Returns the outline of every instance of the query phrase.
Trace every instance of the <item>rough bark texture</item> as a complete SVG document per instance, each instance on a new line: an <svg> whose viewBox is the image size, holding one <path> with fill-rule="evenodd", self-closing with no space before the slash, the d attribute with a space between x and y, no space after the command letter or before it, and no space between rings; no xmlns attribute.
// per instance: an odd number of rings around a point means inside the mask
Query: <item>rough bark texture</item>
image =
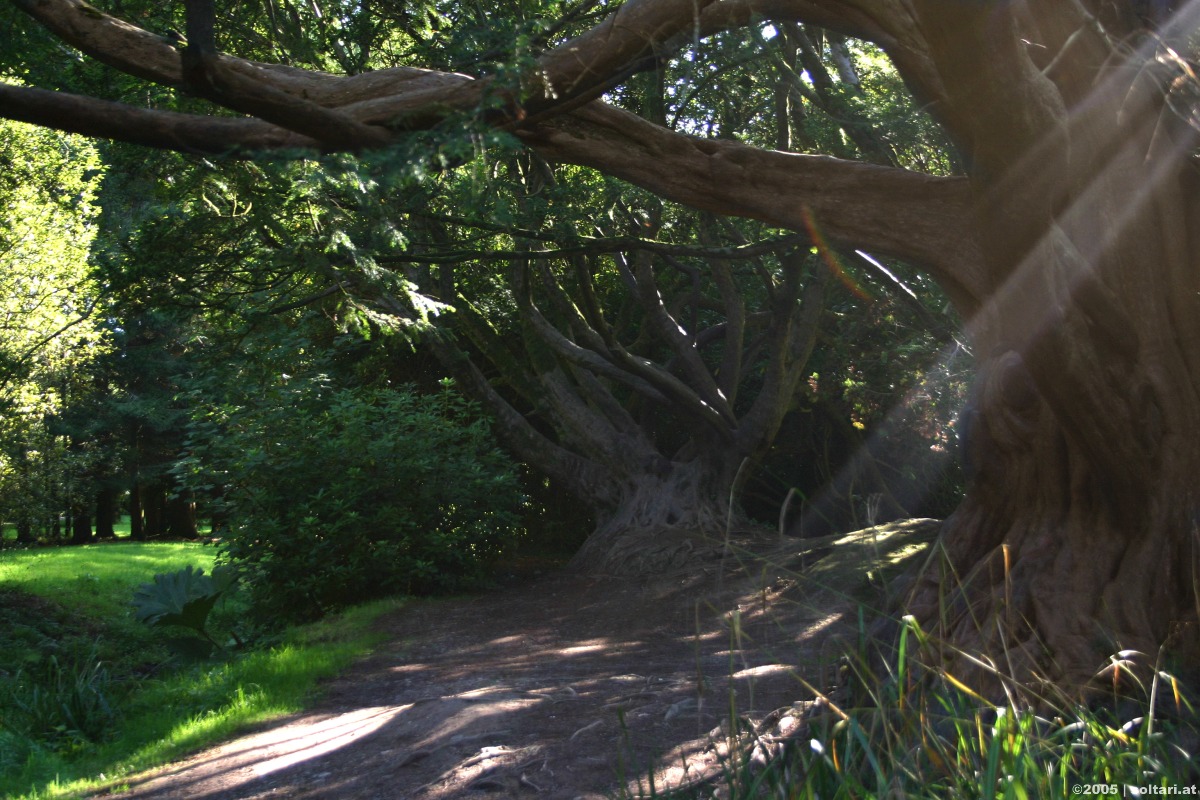
<svg viewBox="0 0 1200 800"><path fill-rule="evenodd" d="M464 388L476 396L500 423L495 429L517 455L591 508L598 525L571 564L580 571L619 575L642 574L719 554L729 527L744 528L742 517L730 502L736 484L764 456L780 426L813 348L829 272L821 264L791 250L771 263L782 266L782 280L761 269L753 280L772 301L755 326L754 345L748 344L744 277L736 278L727 258L711 257L701 266L660 259L645 249L614 256L628 293L623 322L610 318L597 304L592 283L603 268L598 257L580 257L556 266L550 258L514 259L509 271L511 291L520 312L519 341L496 331L461 291L453 264L441 267L437 282L442 300L457 309L449 318L460 341L435 341L434 350ZM714 342L725 345L720 360L704 352ZM707 324L688 311L706 302ZM698 289L714 284L707 302ZM497 376L488 381L477 361ZM680 272L691 273L686 281L675 280Z"/></svg>
<svg viewBox="0 0 1200 800"><path fill-rule="evenodd" d="M720 465L713 466L697 461L667 463L662 474L631 470L618 491L619 496L615 506L600 511L597 527L574 557L572 564L578 570L629 576L648 575L719 559L725 550L724 540L729 522L741 523L737 516L731 517L728 502L731 476L721 476Z"/></svg>
<svg viewBox="0 0 1200 800"><path fill-rule="evenodd" d="M1200 459L1197 348L1200 338L1196 241L1188 234L1196 215L1197 175L1190 162L1195 133L1178 114L1178 68L1150 39L1129 31L1118 56L1113 35L1061 8L1020 19L990 16L977 7L946 15L944 4L930 3L925 27L947 83L946 125L970 147L978 234L991 278L969 327L982 366L972 405L963 417L972 479L967 499L942 532L946 570L930 576L913 598L917 612L935 623L948 644L986 653L1004 669L1078 686L1119 650L1138 649L1151 661L1171 638L1185 652L1195 640L1196 488ZM1072 47L1065 62L1036 65L1021 39L1033 33L1054 53ZM1077 30L1073 43L1054 36Z"/></svg>
<svg viewBox="0 0 1200 800"><path fill-rule="evenodd" d="M71 524L71 540L72 544L86 544L92 541L93 534L90 517L88 511L81 509L75 509L70 516Z"/></svg>
<svg viewBox="0 0 1200 800"><path fill-rule="evenodd" d="M166 533L173 538L194 539L198 537L195 503L190 496L182 494L172 494L167 498L164 510Z"/></svg>
<svg viewBox="0 0 1200 800"><path fill-rule="evenodd" d="M98 490L95 504L96 512L96 538L101 539L111 539L115 538L114 526L117 509L117 493L114 487L104 486Z"/></svg>

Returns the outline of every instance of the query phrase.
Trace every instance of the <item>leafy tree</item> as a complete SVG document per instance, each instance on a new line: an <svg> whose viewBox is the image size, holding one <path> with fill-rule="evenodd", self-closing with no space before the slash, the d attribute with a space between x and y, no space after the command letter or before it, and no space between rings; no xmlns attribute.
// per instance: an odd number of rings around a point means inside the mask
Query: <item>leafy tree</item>
<svg viewBox="0 0 1200 800"><path fill-rule="evenodd" d="M945 576L917 588L910 606L959 646L1005 648L1016 670L1071 680L1090 674L1106 654L1125 647L1151 652L1172 637L1195 641L1195 474L1200 461L1197 342L1196 245L1189 231L1196 208L1194 72L1187 59L1197 11L1191 4L1088 0L1070 3L801 0L775 2L647 0L495 15L489 31L512 31L511 19L521 20L515 45L468 75L450 71L429 42L443 23L458 37L478 35L467 10L431 3L403 13L344 12L388 21L381 52L398 61L408 52L442 71L400 66L338 77L218 54L211 3L188 2L185 47L69 0L15 0L41 27L122 72L199 96L238 115L173 112L40 88L0 85L0 112L10 118L158 147L214 154L376 150L464 115L509 130L544 160L589 166L686 205L819 234L828 242L910 261L940 285L965 321L980 370L970 408L963 418L971 483L967 499L944 528ZM874 162L802 156L708 135L705 127L668 127L651 109L639 116L600 99L664 62L685 65L695 85L721 66L707 59L708 43L736 31L765 34L767 25L810 24L876 44L953 144L962 176L885 165L896 151L881 148ZM589 14L613 14L590 28Z"/></svg>
<svg viewBox="0 0 1200 800"><path fill-rule="evenodd" d="M95 145L85 139L7 121L0 121L0 248L0 505L4 518L15 523L20 538L28 540L38 533L57 533L59 514L76 520L75 539L90 539L90 509L93 499L92 473L99 455L90 445L86 432L72 424L71 409L87 403L93 395L92 375L96 362L108 348L108 337L97 320L98 289L90 275L88 257L96 230L95 179L101 168Z"/></svg>

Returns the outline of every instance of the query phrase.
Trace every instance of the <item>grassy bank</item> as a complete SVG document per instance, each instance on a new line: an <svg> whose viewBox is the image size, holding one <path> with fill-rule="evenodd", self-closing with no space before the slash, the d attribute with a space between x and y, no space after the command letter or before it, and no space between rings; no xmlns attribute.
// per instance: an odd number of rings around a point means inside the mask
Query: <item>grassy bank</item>
<svg viewBox="0 0 1200 800"><path fill-rule="evenodd" d="M121 543L0 553L0 797L15 798L72 797L120 783L121 778L226 737L246 726L301 709L320 679L333 674L374 645L371 622L396 602L384 601L259 641L251 650L200 660L184 658L169 646L168 637L135 621L130 603L134 588L156 574L190 565L211 569L213 549L194 543ZM236 596L215 611L218 628L237 624L245 612Z"/></svg>

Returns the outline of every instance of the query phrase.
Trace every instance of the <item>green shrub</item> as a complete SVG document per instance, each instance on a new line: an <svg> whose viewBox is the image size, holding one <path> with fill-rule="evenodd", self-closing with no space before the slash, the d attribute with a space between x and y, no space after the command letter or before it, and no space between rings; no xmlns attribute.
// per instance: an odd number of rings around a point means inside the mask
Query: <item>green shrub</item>
<svg viewBox="0 0 1200 800"><path fill-rule="evenodd" d="M521 499L514 466L496 447L476 408L447 389L434 397L407 391L348 390L328 391L316 380L260 405L215 409L196 424L190 458L182 465L195 487L201 490L218 486L227 526L220 544L222 557L237 566L258 610L277 619L302 620L367 599L394 594L455 590L482 579L490 563L515 536Z"/></svg>

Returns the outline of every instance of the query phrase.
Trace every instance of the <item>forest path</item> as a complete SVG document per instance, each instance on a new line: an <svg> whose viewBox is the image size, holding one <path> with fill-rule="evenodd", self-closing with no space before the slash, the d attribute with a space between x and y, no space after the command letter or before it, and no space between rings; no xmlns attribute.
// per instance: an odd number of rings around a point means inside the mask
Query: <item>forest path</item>
<svg viewBox="0 0 1200 800"><path fill-rule="evenodd" d="M380 622L388 638L371 656L328 683L315 709L132 780L122 800L246 800L270 797L359 799L546 798L601 800L646 780L653 767L658 788L712 773L719 765L716 731L736 707L738 715L783 736L799 734L805 691L796 674L818 687L828 683L841 638L854 635L858 604L884 591L865 575L872 566L896 570L932 538L938 524L925 520L882 526L842 537L783 541L769 553L741 562L732 556L690 573L635 580L554 575L487 595L413 602Z"/></svg>

